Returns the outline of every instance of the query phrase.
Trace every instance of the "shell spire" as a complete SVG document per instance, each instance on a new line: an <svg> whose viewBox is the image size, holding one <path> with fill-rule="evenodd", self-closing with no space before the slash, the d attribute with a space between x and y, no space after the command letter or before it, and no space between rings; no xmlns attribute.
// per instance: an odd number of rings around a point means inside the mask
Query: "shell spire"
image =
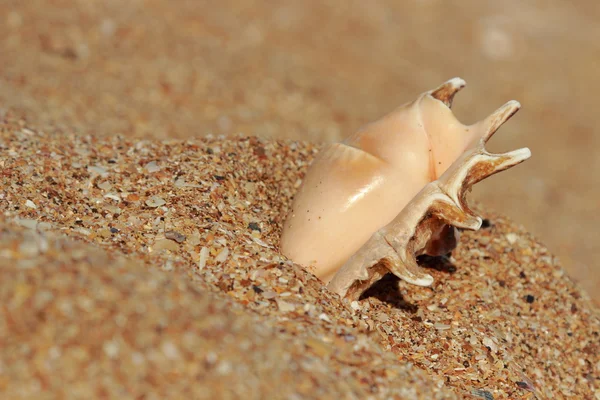
<svg viewBox="0 0 600 400"><path fill-rule="evenodd" d="M429 95L438 100L442 101L448 108L452 108L452 102L456 93L457 93L466 86L466 82L461 78L456 77L447 81L441 85L437 88L428 93Z"/></svg>

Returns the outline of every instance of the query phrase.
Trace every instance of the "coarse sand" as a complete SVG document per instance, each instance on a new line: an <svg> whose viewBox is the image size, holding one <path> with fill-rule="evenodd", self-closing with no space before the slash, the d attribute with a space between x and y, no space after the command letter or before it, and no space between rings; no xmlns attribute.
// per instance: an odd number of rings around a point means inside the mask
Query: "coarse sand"
<svg viewBox="0 0 600 400"><path fill-rule="evenodd" d="M468 87L458 95L452 109L464 123L476 122L510 99L521 101L523 108L490 143L491 152L530 146L533 156L526 164L481 183L475 188L474 198L519 222L544 242L560 258L565 269L600 302L600 269L596 258L600 251L600 172L600 146L598 102L600 87L597 63L600 56L600 9L596 0L581 0L576 3L558 0L502 1L381 0L377 2L325 0L281 0L273 3L261 0L130 0L83 1L79 0L4 0L0 2L0 110L20 110L41 128L53 126L81 134L143 138L196 138L208 133L308 140L314 143L338 140L454 76L465 78Z"/></svg>
<svg viewBox="0 0 600 400"><path fill-rule="evenodd" d="M0 397L14 399L94 398L399 399L463 398L486 399L600 399L600 321L597 307L588 296L600 300L598 271L600 156L597 65L600 10L595 2L530 1L352 1L342 8L339 1L179 0L84 1L4 0L0 6ZM451 259L421 259L436 281L430 288L412 286L388 276L358 302L347 303L328 291L314 276L278 254L279 228L308 166L323 142L337 140L455 75L466 79L468 85L452 106L461 121L474 122L512 98L524 105L490 147L493 152L529 146L534 156L523 165L476 186L473 196L486 223L479 232L465 232Z"/></svg>
<svg viewBox="0 0 600 400"><path fill-rule="evenodd" d="M307 143L248 138L157 141L56 134L49 135L8 114L0 130L1 165L0 294L3 306L0 320L2 391L10 397L36 398L105 396L124 398L152 397L235 398L447 398L469 395L494 398L594 398L598 392L600 320L590 298L570 280L553 256L523 229L495 213L485 213L486 225L477 233L465 232L451 260L424 260L436 280L431 288L415 287L388 277L370 291L368 298L349 304L330 292L313 276L280 256L277 250L280 226L295 190L318 148Z"/></svg>

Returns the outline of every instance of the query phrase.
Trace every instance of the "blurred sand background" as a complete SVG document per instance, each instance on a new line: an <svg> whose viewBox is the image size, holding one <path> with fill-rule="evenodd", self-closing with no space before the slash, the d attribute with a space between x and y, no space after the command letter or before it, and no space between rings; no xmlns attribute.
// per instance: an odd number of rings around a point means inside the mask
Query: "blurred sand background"
<svg viewBox="0 0 600 400"><path fill-rule="evenodd" d="M487 206L513 218L543 240L562 260L566 269L599 301L600 269L595 257L600 250L599 215L600 149L598 101L600 90L600 5L594 1L479 1L446 2L441 0L399 1L259 1L127 0L82 1L2 0L0 4L0 117L8 110L22 114L30 123L59 130L78 131L103 136L122 135L132 137L178 138L195 137L208 133L231 135L240 134L324 142L340 139L401 104L457 75L467 80L467 88L456 97L453 110L463 122L474 123L511 98L523 103L522 111L505 125L490 146L493 152L529 146L534 157L525 164L477 186L474 195Z"/></svg>

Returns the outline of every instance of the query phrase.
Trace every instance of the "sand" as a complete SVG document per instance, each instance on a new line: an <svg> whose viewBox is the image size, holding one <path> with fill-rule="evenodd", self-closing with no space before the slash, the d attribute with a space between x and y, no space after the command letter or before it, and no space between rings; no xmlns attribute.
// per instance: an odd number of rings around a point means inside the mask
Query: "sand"
<svg viewBox="0 0 600 400"><path fill-rule="evenodd" d="M600 398L600 325L597 309L582 286L598 299L596 269L598 206L595 196L598 140L594 135L595 66L598 10L589 3L578 3L578 9L556 1L550 6L468 1L458 6L437 1L379 2L367 8L354 3L342 11L335 2L260 2L134 1L64 2L6 1L0 4L0 293L0 393L9 398L399 398ZM492 148L532 147L532 160L475 188L478 209L488 222L482 231L465 233L450 262L429 261L434 286L422 289L388 277L363 300L349 304L328 291L316 278L278 254L280 226L304 172L324 141L336 140L456 74L465 78L470 86L456 98L454 109L462 120L475 121L513 97L525 106L502 130Z"/></svg>
<svg viewBox="0 0 600 400"><path fill-rule="evenodd" d="M600 86L597 69L600 9L595 1L566 2L558 0L526 2L511 0L505 2L470 0L452 4L438 0L379 1L374 4L354 1L341 9L338 1L291 1L225 0L217 3L193 0L104 1L100 2L27 0L5 0L0 3L0 105L28 112L29 120L86 133L144 138L200 137L208 133L308 140L317 143L339 139L455 75L463 77L468 85L453 104L459 119L472 124L512 98L523 103L523 110L493 139L490 148L499 151L529 146L534 157L525 165L481 184L475 191L476 199L525 225L558 255L571 275L600 301L600 275L595 256L600 250L600 205L596 188L600 187L600 140L595 131L600 122L596 105Z"/></svg>
<svg viewBox="0 0 600 400"><path fill-rule="evenodd" d="M386 278L364 301L349 303L329 292L314 276L280 256L277 250L280 227L298 183L318 148L309 144L252 138L155 141L44 133L9 115L2 127L2 213L2 333L3 387L8 395L38 398L60 393L76 398L105 395L134 398L143 394L202 397L297 398L366 398L417 398L447 397L485 390L497 398L527 397L550 398L594 397L600 369L598 346L600 322L590 298L569 279L551 254L522 228L493 213L486 214L486 229L464 235L450 263L430 262L435 284L427 289Z"/></svg>

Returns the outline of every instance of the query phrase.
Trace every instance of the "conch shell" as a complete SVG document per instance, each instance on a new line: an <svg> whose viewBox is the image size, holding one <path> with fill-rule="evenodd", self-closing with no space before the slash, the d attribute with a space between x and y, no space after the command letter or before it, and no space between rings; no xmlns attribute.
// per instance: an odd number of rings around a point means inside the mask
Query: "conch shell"
<svg viewBox="0 0 600 400"><path fill-rule="evenodd" d="M520 108L519 102L510 101L482 121L470 126L461 124L454 116L450 109L454 95L466 85L462 79L454 78L431 91L422 94L413 102L400 107L381 119L363 128L343 142L325 146L311 165L295 198L282 232L281 252L295 262L311 270L333 290L344 296L355 298L389 270L407 282L426 286L432 283L432 277L419 271L415 258L419 254L444 255L456 247L456 227L478 230L482 222L468 207L465 200L466 193L473 184L493 174L516 165L530 157L530 150L525 148L498 155L488 153L483 146L494 132Z"/></svg>

